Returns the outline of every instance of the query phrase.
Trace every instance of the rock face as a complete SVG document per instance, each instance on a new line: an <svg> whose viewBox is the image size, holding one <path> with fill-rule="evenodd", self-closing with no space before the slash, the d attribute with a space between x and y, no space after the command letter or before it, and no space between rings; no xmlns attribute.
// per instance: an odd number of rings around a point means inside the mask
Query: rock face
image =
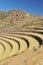
<svg viewBox="0 0 43 65"><path fill-rule="evenodd" d="M38 27L36 26L41 27L43 26L43 16L36 16L28 13L21 10L13 10L6 12L0 11L0 30L14 26L14 28L29 28L30 26L33 27Z"/></svg>

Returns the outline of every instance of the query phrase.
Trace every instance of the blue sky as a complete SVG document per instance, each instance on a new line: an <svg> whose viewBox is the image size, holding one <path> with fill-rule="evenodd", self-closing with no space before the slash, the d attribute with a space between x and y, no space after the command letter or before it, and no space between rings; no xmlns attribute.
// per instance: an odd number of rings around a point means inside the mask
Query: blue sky
<svg viewBox="0 0 43 65"><path fill-rule="evenodd" d="M43 16L43 0L0 0L0 10L5 11L14 10L12 9L17 10L19 10L17 9L23 10L32 14Z"/></svg>

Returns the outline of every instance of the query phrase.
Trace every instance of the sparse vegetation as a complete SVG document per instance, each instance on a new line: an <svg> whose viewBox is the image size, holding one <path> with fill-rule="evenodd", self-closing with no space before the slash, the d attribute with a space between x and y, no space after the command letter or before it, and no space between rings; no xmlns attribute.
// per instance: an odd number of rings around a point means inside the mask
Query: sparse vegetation
<svg viewBox="0 0 43 65"><path fill-rule="evenodd" d="M43 26L43 17L39 16L34 16L36 15L29 14L21 10L13 10L6 12L0 11L0 30L3 29L7 28L8 27L9 28L11 26L15 26L17 28L28 28L30 26L37 26L35 27L39 26Z"/></svg>
<svg viewBox="0 0 43 65"><path fill-rule="evenodd" d="M3 62L5 58L5 60L9 58L10 58L14 57L16 58L14 59L15 58L13 58L13 62L12 61L8 64L10 65L14 62L14 65L40 65L41 61L40 60L42 59L43 62L43 17L39 16L34 16L36 15L29 14L23 11L19 10L11 10L13 11L5 12L0 11L0 30L3 30L1 31L0 32L0 61L3 60ZM8 63L4 63L5 65ZM15 61L15 60L16 59L16 60L16 64ZM19 55L20 53L20 57ZM14 56L18 56L16 57ZM39 62L40 61L40 64Z"/></svg>

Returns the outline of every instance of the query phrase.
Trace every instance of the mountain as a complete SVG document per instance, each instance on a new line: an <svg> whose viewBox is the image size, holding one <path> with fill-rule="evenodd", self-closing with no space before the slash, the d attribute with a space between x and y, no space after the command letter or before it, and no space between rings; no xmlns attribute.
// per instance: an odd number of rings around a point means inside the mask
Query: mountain
<svg viewBox="0 0 43 65"><path fill-rule="evenodd" d="M36 27L43 27L43 16L36 16L28 13L21 10L11 10L7 12L0 11L0 30L2 30L6 28L12 27L17 28L23 28Z"/></svg>

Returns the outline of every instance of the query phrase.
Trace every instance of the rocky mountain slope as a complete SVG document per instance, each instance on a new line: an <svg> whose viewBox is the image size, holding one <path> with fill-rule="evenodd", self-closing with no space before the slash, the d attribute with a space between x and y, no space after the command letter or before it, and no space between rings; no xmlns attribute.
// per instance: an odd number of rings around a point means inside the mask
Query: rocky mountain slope
<svg viewBox="0 0 43 65"><path fill-rule="evenodd" d="M36 27L43 27L43 16L36 16L28 13L21 10L13 10L6 12L0 11L0 30L11 27L14 27L15 29L18 28L23 28Z"/></svg>

